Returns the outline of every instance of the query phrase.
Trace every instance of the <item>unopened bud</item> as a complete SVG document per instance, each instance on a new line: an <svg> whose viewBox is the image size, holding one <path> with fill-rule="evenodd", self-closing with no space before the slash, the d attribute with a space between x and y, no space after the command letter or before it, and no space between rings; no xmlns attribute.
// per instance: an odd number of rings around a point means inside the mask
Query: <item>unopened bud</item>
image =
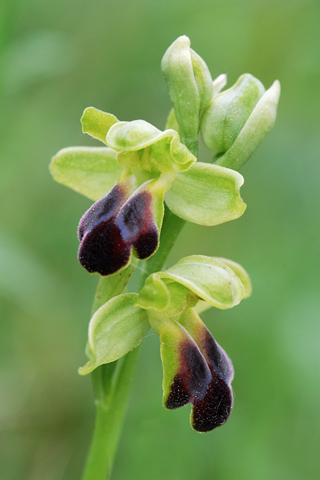
<svg viewBox="0 0 320 480"><path fill-rule="evenodd" d="M161 65L168 87L169 93L174 109L176 118L181 129L183 142L189 144L196 139L198 134L200 121L200 113L209 103L212 97L213 87L211 76L207 66L200 56L195 53L190 47L190 42L189 38L185 36L181 36L170 46L163 57Z"/></svg>
<svg viewBox="0 0 320 480"><path fill-rule="evenodd" d="M203 114L201 122L201 131L203 140L206 146L220 155L219 160L215 163L238 170L246 162L274 125L280 92L280 83L276 80L271 88L266 91L260 81L249 74L245 74L240 77L233 87L213 97L212 101Z"/></svg>

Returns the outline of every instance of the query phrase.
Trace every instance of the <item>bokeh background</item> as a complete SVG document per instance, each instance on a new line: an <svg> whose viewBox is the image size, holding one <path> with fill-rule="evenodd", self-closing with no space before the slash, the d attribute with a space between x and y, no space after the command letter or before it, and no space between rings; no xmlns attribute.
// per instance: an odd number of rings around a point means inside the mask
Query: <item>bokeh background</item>
<svg viewBox="0 0 320 480"><path fill-rule="evenodd" d="M93 427L93 399L89 377L78 377L77 368L83 363L90 307L97 280L78 265L76 228L80 217L90 204L89 200L53 182L47 167L51 157L61 148L72 145L98 145L81 131L79 120L84 108L92 105L125 120L142 118L163 129L170 104L160 66L163 53L179 34L189 35L193 48L205 59L214 77L225 71L230 87L241 74L249 71L269 87L276 77L281 81L282 94L275 128L242 171L246 181L241 193L249 208L240 220L212 228L187 225L170 256L170 265L182 256L195 253L228 257L244 265L253 279L253 296L231 311L210 310L204 315L207 325L232 358L236 373L234 382L235 406L227 425L208 434L198 434L189 428L189 407L167 412L161 407L162 377L158 337L151 332L144 341L113 476L113 480L230 480L312 480L320 478L319 454L320 398L319 365L320 321L319 273L320 135L320 5L318 0L122 0L67 0L43 1L2 0L0 7L0 168L0 310L1 314L0 355L1 389L0 393L1 477L5 480L79 480ZM210 156L203 150L201 160L208 161Z"/></svg>

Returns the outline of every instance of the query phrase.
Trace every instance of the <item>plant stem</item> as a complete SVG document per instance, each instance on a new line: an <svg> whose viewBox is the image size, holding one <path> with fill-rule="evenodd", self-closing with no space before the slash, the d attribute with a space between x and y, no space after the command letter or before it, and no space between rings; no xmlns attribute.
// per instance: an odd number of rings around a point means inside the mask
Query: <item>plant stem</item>
<svg viewBox="0 0 320 480"><path fill-rule="evenodd" d="M118 443L125 414L127 407L136 364L138 358L139 347L117 361L99 367L91 373L96 397L96 417L93 437L88 457L86 466L82 480L104 480L109 479L114 457Z"/></svg>

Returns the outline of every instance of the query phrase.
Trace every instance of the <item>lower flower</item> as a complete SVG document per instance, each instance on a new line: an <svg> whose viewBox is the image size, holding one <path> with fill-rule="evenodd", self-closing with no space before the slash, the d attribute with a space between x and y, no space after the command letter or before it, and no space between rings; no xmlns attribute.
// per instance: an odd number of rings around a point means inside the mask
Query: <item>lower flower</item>
<svg viewBox="0 0 320 480"><path fill-rule="evenodd" d="M231 412L233 401L231 382L233 378L233 368L230 360L226 353L214 339L194 309L187 309L179 319L179 323L174 321L164 322L160 332L161 348L161 354L164 372L164 404L167 409L175 409L188 403L192 404L191 422L194 429L201 432L207 432L225 423Z"/></svg>

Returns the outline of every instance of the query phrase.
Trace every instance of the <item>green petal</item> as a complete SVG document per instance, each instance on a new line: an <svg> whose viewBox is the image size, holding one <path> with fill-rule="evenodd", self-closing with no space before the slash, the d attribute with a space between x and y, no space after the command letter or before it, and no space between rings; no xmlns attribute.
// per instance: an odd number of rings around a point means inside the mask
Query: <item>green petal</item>
<svg viewBox="0 0 320 480"><path fill-rule="evenodd" d="M112 362L120 358L137 346L146 334L149 328L148 316L146 311L134 306L137 299L138 295L134 294L123 294L113 298L99 308L90 320L87 350L89 360L86 365L79 369L79 374L84 375L89 373L100 365Z"/></svg>
<svg viewBox="0 0 320 480"><path fill-rule="evenodd" d="M105 143L106 143L106 136L111 126L119 121L114 115L104 112L93 107L89 107L85 109L81 119L83 133L87 133L93 137L98 139Z"/></svg>
<svg viewBox="0 0 320 480"><path fill-rule="evenodd" d="M221 167L214 165L197 162L188 171L178 174L172 186L166 195L165 200L171 211L178 216L188 221L203 225L211 226L235 219L241 216L245 210L246 205L241 199L239 190L244 181L242 175L230 169Z"/></svg>
<svg viewBox="0 0 320 480"><path fill-rule="evenodd" d="M121 171L116 159L116 152L110 148L106 147L71 147L60 150L52 160L50 166L50 170L55 180L60 183L88 197L93 200L97 200L106 194L116 183Z"/></svg>

